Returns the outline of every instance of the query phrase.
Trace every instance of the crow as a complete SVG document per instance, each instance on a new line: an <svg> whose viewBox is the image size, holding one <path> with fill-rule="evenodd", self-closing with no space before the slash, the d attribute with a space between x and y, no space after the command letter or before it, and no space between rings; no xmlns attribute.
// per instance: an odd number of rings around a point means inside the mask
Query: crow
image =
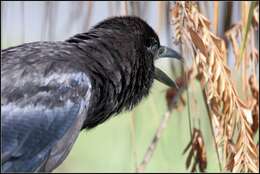
<svg viewBox="0 0 260 174"><path fill-rule="evenodd" d="M176 51L161 45L158 37L154 30L143 20L134 16L120 16L118 17L111 17L97 24L85 33L77 34L64 41L43 41L27 43L1 50L2 59L1 67L1 167L3 172L50 172L62 163L70 151L81 130L87 130L93 128L102 123L112 116L124 111L130 110L140 102L148 94L155 78L169 86L176 85L164 72L154 66L154 62L160 58L169 57L181 60L182 58Z"/></svg>

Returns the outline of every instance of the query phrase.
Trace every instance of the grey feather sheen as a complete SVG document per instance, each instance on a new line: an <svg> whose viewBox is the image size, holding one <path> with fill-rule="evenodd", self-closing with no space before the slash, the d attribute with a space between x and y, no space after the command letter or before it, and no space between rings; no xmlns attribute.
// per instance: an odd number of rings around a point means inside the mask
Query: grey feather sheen
<svg viewBox="0 0 260 174"><path fill-rule="evenodd" d="M12 48L7 49L2 51L4 64L1 76L8 74L8 78L3 79L2 84L7 84L1 87L1 91L12 91L5 94L10 96L3 98L9 100L18 102L19 105L26 105L22 99L19 104L19 100L25 97L30 98L31 102L34 99L39 101L39 97L34 98L34 93L38 93L41 81L47 80L44 78L54 74L80 72L85 73L91 81L92 88L87 117L82 128L90 128L94 127L108 119L112 115L120 112L123 110L129 110L139 103L142 98L148 94L153 82L154 76L153 54L147 50L146 45L147 39L153 37L159 42L158 37L150 26L149 26L141 19L133 17L118 17L100 23L94 27L87 33L78 34L63 42L37 42L25 44ZM42 87L42 95L48 95L41 102L52 107L58 104L52 94L50 89ZM10 55L14 52L19 52L19 58L6 59ZM39 74L43 74L44 80L39 79ZM10 89L10 86L16 86L15 90ZM53 83L52 88L56 88L55 83ZM63 87L65 92L67 87Z"/></svg>

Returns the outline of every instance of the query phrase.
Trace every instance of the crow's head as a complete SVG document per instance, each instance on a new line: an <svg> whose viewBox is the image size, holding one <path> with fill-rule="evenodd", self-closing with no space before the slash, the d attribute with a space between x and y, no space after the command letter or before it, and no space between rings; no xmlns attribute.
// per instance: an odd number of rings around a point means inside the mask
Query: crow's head
<svg viewBox="0 0 260 174"><path fill-rule="evenodd" d="M83 50L86 51L91 59L91 64L86 65L90 75L93 80L94 87L96 92L93 96L97 99L102 98L103 100L98 100L93 104L100 109L93 110L92 117L87 118L85 127L93 127L109 118L113 113L118 113L124 109L128 110L131 109L140 102L143 97L148 95L154 79L156 79L169 86L173 86L176 84L165 73L158 68L154 66L155 61L161 58L167 57L172 58L181 59L181 57L178 53L171 49L161 45L158 37L154 30L143 20L137 17L129 16L125 16L123 17L113 17L105 20L96 25L86 33L79 34L69 39L68 42L74 43Z"/></svg>
<svg viewBox="0 0 260 174"><path fill-rule="evenodd" d="M182 61L182 58L177 52L170 48L160 45L160 41L157 34L155 32L146 22L138 17L130 16L126 16L122 17L113 17L101 22L94 27L94 29L97 29L118 31L118 33L124 33L121 39L125 39L126 41L130 40L135 40L135 45L136 45L135 49L137 50L139 55L130 58L144 59L148 62L152 62L152 64L157 60L161 58L174 58ZM162 71L156 67L154 69L154 78L168 86L173 87L171 86L177 87L174 81L172 80ZM131 48L130 43L126 42L127 46L129 43L129 48ZM138 56L143 55L143 58ZM121 49L124 51L126 50Z"/></svg>
<svg viewBox="0 0 260 174"><path fill-rule="evenodd" d="M143 20L138 17L132 16L123 16L121 17L113 17L105 20L93 27L90 31L93 37L98 37L103 43L108 42L109 48L112 55L120 55L119 61L115 56L113 62L118 63L125 72L123 76L127 79L121 79L121 82L125 83L125 89L121 89L123 93L122 98L123 98L121 106L124 106L118 108L119 112L123 108L130 109L138 103L144 96L148 95L150 89L154 80L155 79L169 86L176 86L174 81L170 78L161 70L157 67L154 66L155 61L161 58L175 58L180 60L183 58L178 53L171 49L160 44L159 38L155 31Z"/></svg>

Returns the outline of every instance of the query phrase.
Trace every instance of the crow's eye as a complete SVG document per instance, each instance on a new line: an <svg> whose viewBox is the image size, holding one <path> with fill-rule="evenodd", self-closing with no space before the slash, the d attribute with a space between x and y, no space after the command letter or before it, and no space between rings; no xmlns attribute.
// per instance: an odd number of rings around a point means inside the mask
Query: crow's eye
<svg viewBox="0 0 260 174"><path fill-rule="evenodd" d="M159 47L159 45L157 41L155 40L157 39L152 38L150 38L146 40L146 47L151 50L154 51L158 49Z"/></svg>

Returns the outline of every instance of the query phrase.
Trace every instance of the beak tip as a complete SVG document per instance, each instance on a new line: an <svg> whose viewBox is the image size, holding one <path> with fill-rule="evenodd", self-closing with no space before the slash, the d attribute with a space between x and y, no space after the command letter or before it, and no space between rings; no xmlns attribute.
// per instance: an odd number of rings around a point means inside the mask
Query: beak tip
<svg viewBox="0 0 260 174"><path fill-rule="evenodd" d="M155 79L168 86L172 88L173 87L175 87L177 89L179 88L177 84L176 84L174 80L173 80L166 74L161 70L159 68L155 68Z"/></svg>

